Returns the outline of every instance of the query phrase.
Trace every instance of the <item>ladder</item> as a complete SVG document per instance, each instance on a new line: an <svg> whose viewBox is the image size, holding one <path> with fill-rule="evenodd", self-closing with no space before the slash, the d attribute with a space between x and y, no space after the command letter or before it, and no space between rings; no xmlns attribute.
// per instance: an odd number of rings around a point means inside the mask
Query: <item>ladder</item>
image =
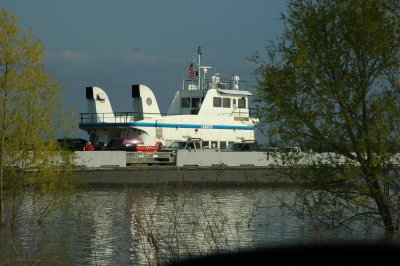
<svg viewBox="0 0 400 266"><path fill-rule="evenodd" d="M125 138L129 136L130 127L129 129L129 127L124 127L122 133L122 137Z"/></svg>

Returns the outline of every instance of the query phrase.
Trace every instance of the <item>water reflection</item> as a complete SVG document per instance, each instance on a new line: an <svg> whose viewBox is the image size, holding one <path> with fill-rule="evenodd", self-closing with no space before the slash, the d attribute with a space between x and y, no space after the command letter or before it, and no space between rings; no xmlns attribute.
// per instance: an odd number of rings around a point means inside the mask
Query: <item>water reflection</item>
<svg viewBox="0 0 400 266"><path fill-rule="evenodd" d="M145 265L174 260L187 256L210 253L215 251L240 250L256 247L308 242L314 240L314 234L304 222L290 215L289 211L281 206L282 202L293 199L294 188L193 188L187 187L169 188L116 188L87 190L78 192L74 198L72 208L60 210L42 225L37 224L29 207L29 199L25 203L27 208L14 233L8 235L14 249L6 249L7 245L3 245L0 250L2 258L8 252L16 253L16 260L35 264L39 262L62 264L97 265L121 264L136 265ZM330 232L323 237L334 238L348 238L352 239L370 237L369 232L364 232L361 226L348 231Z"/></svg>
<svg viewBox="0 0 400 266"><path fill-rule="evenodd" d="M201 255L228 250L234 250L254 246L253 222L259 202L259 195L255 192L250 193L250 190L202 190L190 188L181 188L148 192L138 198L132 198L132 213L133 235L138 236L140 252L143 256L142 259L148 262L157 262L174 261L186 256Z"/></svg>

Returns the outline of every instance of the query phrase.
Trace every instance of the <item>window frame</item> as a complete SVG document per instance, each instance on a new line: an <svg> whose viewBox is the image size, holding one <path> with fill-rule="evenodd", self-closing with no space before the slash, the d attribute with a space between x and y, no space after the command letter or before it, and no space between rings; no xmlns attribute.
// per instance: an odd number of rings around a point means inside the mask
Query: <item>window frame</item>
<svg viewBox="0 0 400 266"><path fill-rule="evenodd" d="M222 98L222 107L225 108L231 108L231 98Z"/></svg>
<svg viewBox="0 0 400 266"><path fill-rule="evenodd" d="M181 97L181 107L184 108L190 108L191 106L191 98L187 97L183 97L182 99Z"/></svg>
<svg viewBox="0 0 400 266"><path fill-rule="evenodd" d="M191 98L191 107L194 108L199 108L200 106L200 98L196 97L195 98Z"/></svg>
<svg viewBox="0 0 400 266"><path fill-rule="evenodd" d="M213 107L222 107L222 98L220 97L213 97Z"/></svg>
<svg viewBox="0 0 400 266"><path fill-rule="evenodd" d="M246 98L239 98L238 101L238 108L247 108L246 105L247 107L247 103Z"/></svg>

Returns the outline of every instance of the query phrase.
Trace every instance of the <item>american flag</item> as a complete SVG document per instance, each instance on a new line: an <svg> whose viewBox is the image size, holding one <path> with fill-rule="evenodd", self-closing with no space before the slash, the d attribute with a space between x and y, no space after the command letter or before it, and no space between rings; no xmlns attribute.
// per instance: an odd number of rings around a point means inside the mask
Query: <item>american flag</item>
<svg viewBox="0 0 400 266"><path fill-rule="evenodd" d="M188 76L190 79L194 79L195 78L195 74L193 66L193 64L192 62L189 68L189 72Z"/></svg>

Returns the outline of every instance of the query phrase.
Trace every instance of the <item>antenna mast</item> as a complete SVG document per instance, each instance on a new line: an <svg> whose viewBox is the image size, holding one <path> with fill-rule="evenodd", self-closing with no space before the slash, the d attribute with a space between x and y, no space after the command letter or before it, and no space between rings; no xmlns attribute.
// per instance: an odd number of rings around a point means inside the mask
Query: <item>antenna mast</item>
<svg viewBox="0 0 400 266"><path fill-rule="evenodd" d="M201 84L202 86L201 81L201 61L202 51L200 45L198 48L198 63L197 67L198 71L198 88L201 89L202 89Z"/></svg>

